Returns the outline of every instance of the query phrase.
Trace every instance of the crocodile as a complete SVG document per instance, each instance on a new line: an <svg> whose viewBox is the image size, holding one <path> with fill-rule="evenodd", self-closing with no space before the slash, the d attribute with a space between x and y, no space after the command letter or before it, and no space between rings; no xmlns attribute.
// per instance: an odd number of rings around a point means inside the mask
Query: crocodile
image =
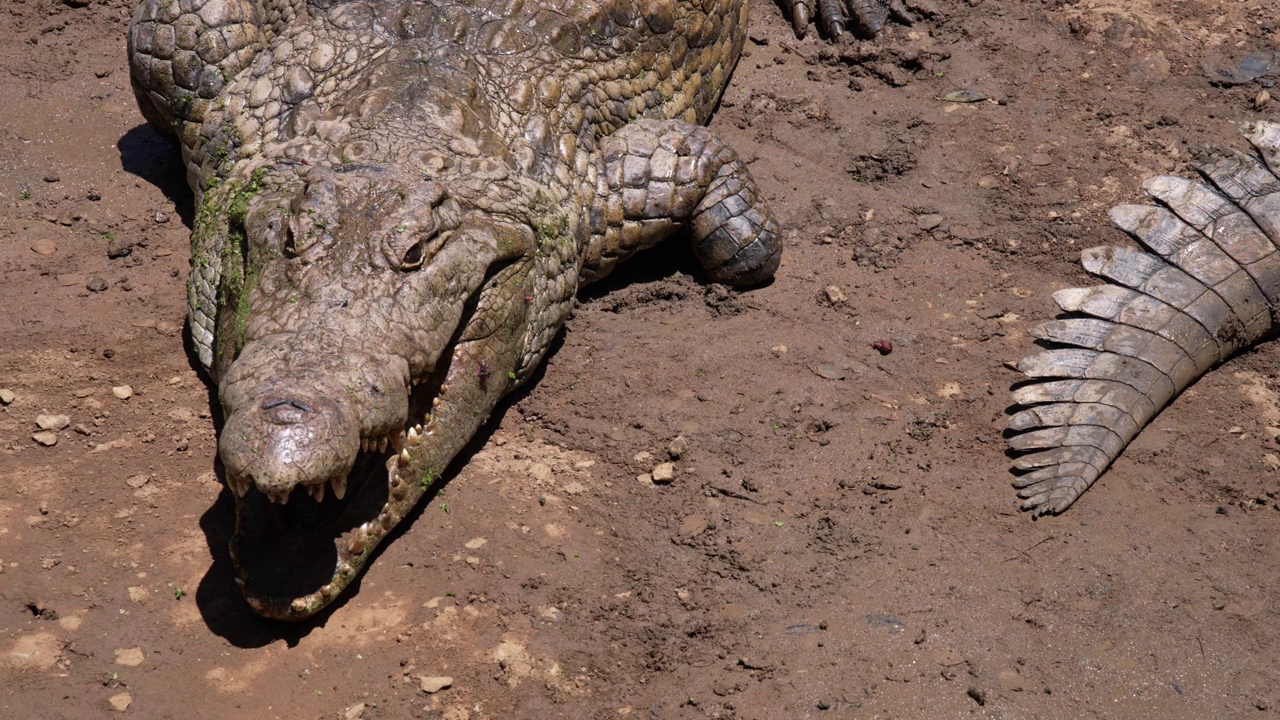
<svg viewBox="0 0 1280 720"><path fill-rule="evenodd" d="M1008 432L1021 507L1037 516L1062 513L1099 478L1135 436L1175 397L1209 370L1239 352L1274 336L1280 320L1280 123L1257 122L1241 125L1253 152L1222 149L1199 153L1195 165L1202 181L1164 175L1145 180L1144 190L1157 204L1116 206L1109 218L1143 248L1097 247L1082 251L1084 270L1108 282L1094 287L1065 289L1052 294L1063 315L1036 328L1033 334L1046 349L1017 363L1017 369L1032 379L1016 385Z"/></svg>
<svg viewBox="0 0 1280 720"><path fill-rule="evenodd" d="M780 263L779 229L746 165L706 124L742 51L748 14L747 0L361 0L141 0L128 31L131 84L145 119L178 143L194 199L187 325L196 357L216 385L222 416L218 456L237 510L230 552L240 590L253 610L267 617L300 621L330 605L358 576L377 548L441 479L441 474L508 393L530 379L568 316L579 288L610 273L620 261L673 235L686 233L708 280L740 287L767 283ZM888 19L911 20L898 0L796 0L788 8L799 32L814 21L828 37L847 26L874 34Z"/></svg>

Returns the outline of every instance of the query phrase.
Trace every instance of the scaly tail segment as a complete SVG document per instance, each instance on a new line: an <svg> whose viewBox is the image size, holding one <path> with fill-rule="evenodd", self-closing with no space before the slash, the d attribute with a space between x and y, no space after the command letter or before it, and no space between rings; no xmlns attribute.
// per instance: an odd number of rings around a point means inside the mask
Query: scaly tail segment
<svg viewBox="0 0 1280 720"><path fill-rule="evenodd" d="M1050 348L1022 360L1017 367L1034 381L1014 389L1015 404L1026 407L1009 418L1010 447L1021 454L1014 464L1022 507L1038 515L1063 513L1106 469L1146 424L1184 389L1219 362L1269 336L1280 315L1280 131L1280 124L1265 122L1246 126L1244 132L1259 154L1219 151L1197 167L1207 183L1163 175L1144 182L1145 191L1161 205L1129 205L1112 208L1111 219L1140 242L1148 252L1109 247L1093 248L1083 252L1084 269L1111 284L1062 290L1053 296L1065 316L1040 326L1032 333Z"/></svg>

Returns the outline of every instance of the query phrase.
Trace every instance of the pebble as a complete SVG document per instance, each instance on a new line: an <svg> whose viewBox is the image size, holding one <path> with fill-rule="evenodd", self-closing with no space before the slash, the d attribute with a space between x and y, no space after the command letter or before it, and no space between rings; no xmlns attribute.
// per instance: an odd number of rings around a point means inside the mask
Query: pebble
<svg viewBox="0 0 1280 720"><path fill-rule="evenodd" d="M43 430L51 430L55 431L64 429L70 425L70 417L66 415L53 415L39 414L36 419L36 424Z"/></svg>
<svg viewBox="0 0 1280 720"><path fill-rule="evenodd" d="M60 175L56 172L49 172L43 178L45 182L50 183L55 183L60 181Z"/></svg>
<svg viewBox="0 0 1280 720"><path fill-rule="evenodd" d="M636 476L636 479L640 484L648 486L652 486L653 482L652 475L648 473L644 473Z"/></svg>
<svg viewBox="0 0 1280 720"><path fill-rule="evenodd" d="M668 453L673 460L679 460L688 450L689 446L688 441L681 435L678 436L672 440L668 447Z"/></svg>
<svg viewBox="0 0 1280 720"><path fill-rule="evenodd" d="M813 371L821 377L831 380L841 380L847 377L847 373L838 366L831 364L820 364Z"/></svg>
<svg viewBox="0 0 1280 720"><path fill-rule="evenodd" d="M144 659L143 653L139 647L121 648L114 651L116 664L132 667L140 666Z"/></svg>
<svg viewBox="0 0 1280 720"><path fill-rule="evenodd" d="M1271 95L1268 90L1264 89L1254 98L1254 109L1261 110L1266 105L1268 104L1271 99Z"/></svg>
<svg viewBox="0 0 1280 720"><path fill-rule="evenodd" d="M779 344L771 347L770 350L776 355L780 356L786 354L788 351L787 345Z"/></svg>
<svg viewBox="0 0 1280 720"><path fill-rule="evenodd" d="M0 405L4 405L6 406L12 404L16 399L16 395L12 390L5 388L0 388Z"/></svg>
<svg viewBox="0 0 1280 720"><path fill-rule="evenodd" d="M99 293L106 291L108 287L106 281L99 277L95 276L89 280L85 288L92 292Z"/></svg>
<svg viewBox="0 0 1280 720"><path fill-rule="evenodd" d="M828 300L833 304L842 304L847 301L847 297L838 286L833 285L827 287L825 290L825 294Z"/></svg>
<svg viewBox="0 0 1280 720"><path fill-rule="evenodd" d="M433 694L447 688L451 687L454 678L445 676L432 677L420 676L420 686L423 692L429 694Z"/></svg>
<svg viewBox="0 0 1280 720"><path fill-rule="evenodd" d="M564 485L562 489L565 494L570 495L575 495L580 494L586 491L586 487L582 483L574 481Z"/></svg>
<svg viewBox="0 0 1280 720"><path fill-rule="evenodd" d="M709 520L703 516L697 515L691 515L684 518L679 527L679 533L684 536L692 537L702 533L709 525Z"/></svg>
<svg viewBox="0 0 1280 720"><path fill-rule="evenodd" d="M477 537L465 543L464 547L474 550L483 547L487 543L487 539L482 537Z"/></svg>
<svg viewBox="0 0 1280 720"><path fill-rule="evenodd" d="M366 704L362 702L346 708L343 714L343 720L362 720L366 708Z"/></svg>
<svg viewBox="0 0 1280 720"><path fill-rule="evenodd" d="M1036 153L1031 155L1030 160L1031 164L1037 166L1046 166L1052 164L1053 161L1050 155L1043 153Z"/></svg>
<svg viewBox="0 0 1280 720"><path fill-rule="evenodd" d="M640 451L633 456L633 461L639 464L647 464L653 460L652 454L646 451Z"/></svg>
<svg viewBox="0 0 1280 720"><path fill-rule="evenodd" d="M128 256L132 253L134 242L125 238L113 237L108 240L107 255L109 259L116 259Z"/></svg>
<svg viewBox="0 0 1280 720"><path fill-rule="evenodd" d="M128 385L123 385L119 386L112 387L112 394L120 400L125 400L129 398L133 395L133 389Z"/></svg>
<svg viewBox="0 0 1280 720"><path fill-rule="evenodd" d="M88 281L84 275L76 273L69 274L62 274L57 277L60 286L65 287L74 287L83 286Z"/></svg>
<svg viewBox="0 0 1280 720"><path fill-rule="evenodd" d="M1008 669L999 672L999 682L1004 689L1011 692L1020 692L1024 690L1026 686L1024 678L1015 670Z"/></svg>
<svg viewBox="0 0 1280 720"><path fill-rule="evenodd" d="M673 463L668 462L657 465L652 472L652 481L655 483L669 483L673 481L675 477L675 467Z"/></svg>
<svg viewBox="0 0 1280 720"><path fill-rule="evenodd" d="M112 696L108 701L110 706L114 711L124 713L129 707L133 700L132 694L125 692Z"/></svg>
<svg viewBox="0 0 1280 720"><path fill-rule="evenodd" d="M34 433L31 438L42 445L49 447L56 445L58 440L58 436L56 432L46 430Z"/></svg>
<svg viewBox="0 0 1280 720"><path fill-rule="evenodd" d="M944 222L944 217L939 214L926 214L917 217L917 227L921 230L927 231L932 230L940 226Z"/></svg>
<svg viewBox="0 0 1280 720"><path fill-rule="evenodd" d="M47 256L53 254L58 249L56 244L52 239L42 238L32 243L30 249L38 254Z"/></svg>
<svg viewBox="0 0 1280 720"><path fill-rule="evenodd" d="M978 181L978 186L984 189L992 189L999 186L999 180L993 176L987 175L981 177Z"/></svg>
<svg viewBox="0 0 1280 720"><path fill-rule="evenodd" d="M102 197L101 193L96 189L91 189L87 192L86 197L87 199L94 202L100 201Z"/></svg>
<svg viewBox="0 0 1280 720"><path fill-rule="evenodd" d="M169 214L161 211L162 212L156 212L154 216L154 221L158 224L164 224L169 222L170 218Z"/></svg>

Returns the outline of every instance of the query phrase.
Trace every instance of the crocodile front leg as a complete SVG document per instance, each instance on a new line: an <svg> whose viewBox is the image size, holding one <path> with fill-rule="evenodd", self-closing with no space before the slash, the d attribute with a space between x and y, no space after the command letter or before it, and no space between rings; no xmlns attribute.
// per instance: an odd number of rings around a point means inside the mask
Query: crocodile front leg
<svg viewBox="0 0 1280 720"><path fill-rule="evenodd" d="M771 279L781 260L781 243L777 225L747 168L732 149L707 128L679 120L641 120L622 128L601 142L600 157L603 164L590 213L592 234L580 276L583 285L608 274L620 261L686 227L692 230L695 254L711 280L739 286L758 284Z"/></svg>

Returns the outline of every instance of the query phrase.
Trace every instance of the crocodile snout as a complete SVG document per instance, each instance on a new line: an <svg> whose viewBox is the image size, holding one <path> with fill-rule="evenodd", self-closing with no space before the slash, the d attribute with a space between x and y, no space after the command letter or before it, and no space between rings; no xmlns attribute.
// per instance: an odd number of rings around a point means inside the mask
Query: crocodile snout
<svg viewBox="0 0 1280 720"><path fill-rule="evenodd" d="M295 485L303 485L313 494L335 479L344 483L360 449L360 423L350 410L328 397L292 395L270 395L230 415L224 427L220 443L220 453L229 482L237 493L243 495L250 483L276 502L285 501Z"/></svg>

